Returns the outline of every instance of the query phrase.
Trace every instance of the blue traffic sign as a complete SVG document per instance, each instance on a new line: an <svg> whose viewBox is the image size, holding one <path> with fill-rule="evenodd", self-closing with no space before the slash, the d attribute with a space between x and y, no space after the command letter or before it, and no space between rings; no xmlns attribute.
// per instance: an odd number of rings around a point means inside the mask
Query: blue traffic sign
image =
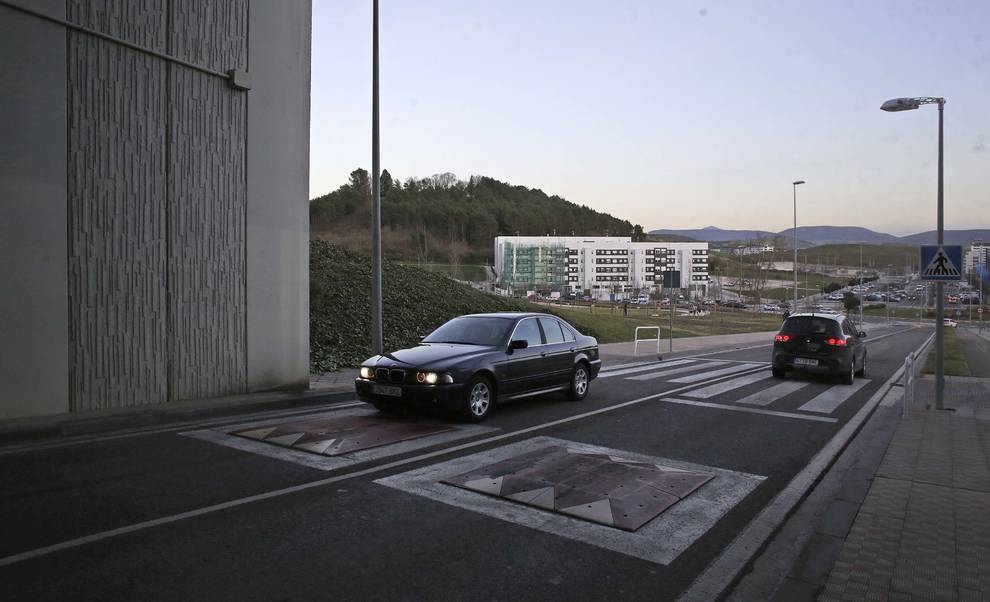
<svg viewBox="0 0 990 602"><path fill-rule="evenodd" d="M920 245L920 251L921 281L958 281L962 279L962 247L958 245Z"/></svg>

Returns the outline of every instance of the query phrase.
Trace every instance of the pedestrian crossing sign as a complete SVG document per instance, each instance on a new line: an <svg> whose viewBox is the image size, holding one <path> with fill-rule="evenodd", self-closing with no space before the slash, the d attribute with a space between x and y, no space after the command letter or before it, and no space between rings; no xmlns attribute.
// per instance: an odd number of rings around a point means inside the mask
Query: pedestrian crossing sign
<svg viewBox="0 0 990 602"><path fill-rule="evenodd" d="M958 281L962 279L961 267L962 263L962 247L958 245L920 245L921 281Z"/></svg>

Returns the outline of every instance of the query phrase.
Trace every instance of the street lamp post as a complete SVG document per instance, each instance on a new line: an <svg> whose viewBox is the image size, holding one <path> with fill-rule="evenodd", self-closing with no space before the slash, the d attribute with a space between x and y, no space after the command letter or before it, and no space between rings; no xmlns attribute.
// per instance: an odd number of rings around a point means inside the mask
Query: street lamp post
<svg viewBox="0 0 990 602"><path fill-rule="evenodd" d="M797 313L798 307L798 277L797 272L798 258L797 235L796 202L796 189L797 185L804 185L806 181L800 180L798 181L794 181L792 185L793 193L793 213L794 217L793 234L794 256L794 304L793 311Z"/></svg>
<svg viewBox="0 0 990 602"><path fill-rule="evenodd" d="M881 105L882 111L895 112L918 109L922 104L938 104L938 135L937 196L937 242L940 247L944 241L943 184L943 118L945 99L941 97L920 97L916 98L899 98L888 100ZM944 284L940 281L936 281L936 342L935 407L939 410L943 409L944 382ZM920 266L920 270L924 270L924 266Z"/></svg>
<svg viewBox="0 0 990 602"><path fill-rule="evenodd" d="M382 290L381 208L380 185L379 130L379 33L378 0L373 1L373 34L372 131L372 233L371 334L371 354L379 355L383 353Z"/></svg>

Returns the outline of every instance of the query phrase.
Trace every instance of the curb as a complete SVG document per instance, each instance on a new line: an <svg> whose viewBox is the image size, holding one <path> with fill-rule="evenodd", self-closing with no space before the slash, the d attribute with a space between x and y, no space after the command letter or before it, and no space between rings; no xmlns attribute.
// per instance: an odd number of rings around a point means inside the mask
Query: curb
<svg viewBox="0 0 990 602"><path fill-rule="evenodd" d="M184 405L169 408L165 403L152 409L141 408L104 415L93 415L72 417L62 414L49 417L10 420L5 423L0 421L0 445L29 442L41 439L82 436L133 428L137 428L228 416L251 412L267 411L298 407L306 407L354 399L354 393L350 390L333 391L305 391L294 393L283 392L250 394L233 398L216 398L212 400L197 400L190 402L177 402Z"/></svg>

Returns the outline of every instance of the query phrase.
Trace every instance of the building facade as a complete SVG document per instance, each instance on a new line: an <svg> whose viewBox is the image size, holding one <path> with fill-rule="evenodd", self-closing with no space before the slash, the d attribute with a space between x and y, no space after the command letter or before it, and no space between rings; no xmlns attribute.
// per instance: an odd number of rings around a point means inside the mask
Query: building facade
<svg viewBox="0 0 990 602"><path fill-rule="evenodd" d="M308 385L308 206L309 98L311 9L309 0L36 0L0 3L0 74L6 91L0 95L0 278L0 419L115 409Z"/></svg>
<svg viewBox="0 0 990 602"><path fill-rule="evenodd" d="M990 242L978 241L973 241L969 249L964 251L963 263L964 265L964 273L969 274L980 272L985 273L990 263Z"/></svg>
<svg viewBox="0 0 990 602"><path fill-rule="evenodd" d="M609 237L501 236L495 238L494 267L498 286L518 292L529 291L558 291L564 293L587 293L598 299L625 298L644 292L658 292L662 289L683 289L705 296L709 284L708 263L708 242L632 242L631 237Z"/></svg>

